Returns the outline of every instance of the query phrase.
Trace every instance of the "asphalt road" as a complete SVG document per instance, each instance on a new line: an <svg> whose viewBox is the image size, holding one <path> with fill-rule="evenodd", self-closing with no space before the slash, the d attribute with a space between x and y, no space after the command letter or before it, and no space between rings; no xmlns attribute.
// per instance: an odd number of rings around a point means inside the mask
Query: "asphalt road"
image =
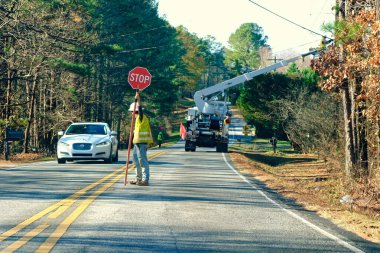
<svg viewBox="0 0 380 253"><path fill-rule="evenodd" d="M185 152L183 141L173 146L149 151L151 170L150 186L123 185L123 169L119 169L125 162L125 151L120 153L121 162L112 165L93 162L76 162L59 165L55 162L46 162L10 168L0 168L0 251L5 252L122 252L380 252L380 246L365 241L348 232L342 230L329 222L283 198L265 187L253 178L236 171L227 154L216 153L214 149L198 148L196 152ZM134 179L133 167L127 178Z"/></svg>

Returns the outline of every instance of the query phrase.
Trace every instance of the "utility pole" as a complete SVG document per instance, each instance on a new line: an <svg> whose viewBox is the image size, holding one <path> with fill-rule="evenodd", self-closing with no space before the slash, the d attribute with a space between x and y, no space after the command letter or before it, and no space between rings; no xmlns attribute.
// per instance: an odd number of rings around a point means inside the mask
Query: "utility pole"
<svg viewBox="0 0 380 253"><path fill-rule="evenodd" d="M274 61L274 63L277 63L277 61L280 61L284 59L277 59L277 56L273 57L275 58L267 59L268 60ZM380 0L379 0L379 1L380 1Z"/></svg>

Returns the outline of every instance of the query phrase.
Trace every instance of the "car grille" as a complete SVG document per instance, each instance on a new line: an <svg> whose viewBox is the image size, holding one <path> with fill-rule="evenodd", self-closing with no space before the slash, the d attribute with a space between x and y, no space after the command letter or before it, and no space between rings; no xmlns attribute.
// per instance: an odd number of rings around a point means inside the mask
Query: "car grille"
<svg viewBox="0 0 380 253"><path fill-rule="evenodd" d="M75 157L92 157L92 154L84 153L73 153L72 156Z"/></svg>
<svg viewBox="0 0 380 253"><path fill-rule="evenodd" d="M73 148L76 150L90 150L92 145L93 144L87 143L75 143L74 145L73 143Z"/></svg>

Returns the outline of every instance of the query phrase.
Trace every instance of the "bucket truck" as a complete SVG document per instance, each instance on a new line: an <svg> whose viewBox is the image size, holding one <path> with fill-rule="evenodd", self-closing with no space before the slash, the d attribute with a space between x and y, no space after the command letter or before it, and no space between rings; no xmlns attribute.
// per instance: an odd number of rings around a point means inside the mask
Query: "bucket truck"
<svg viewBox="0 0 380 253"><path fill-rule="evenodd" d="M250 80L257 76L277 69L286 66L290 63L295 61L308 55L313 55L317 54L318 50L316 50L285 60L283 60L269 66L252 71L195 92L194 97L195 107L188 109L186 128L185 151L195 151L197 146L200 147L216 147L216 152L228 152L228 127L231 120L231 113L229 110L230 103L226 101L225 90ZM224 99L219 99L224 96Z"/></svg>

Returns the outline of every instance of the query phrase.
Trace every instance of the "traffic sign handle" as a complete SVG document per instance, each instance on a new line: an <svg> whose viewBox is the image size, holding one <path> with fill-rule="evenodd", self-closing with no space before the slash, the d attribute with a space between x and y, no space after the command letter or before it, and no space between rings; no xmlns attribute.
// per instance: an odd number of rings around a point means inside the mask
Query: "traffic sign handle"
<svg viewBox="0 0 380 253"><path fill-rule="evenodd" d="M137 102L137 98L135 97L134 103L134 107L132 115L132 119L130 129L129 141L127 155L126 166L124 178L124 186L126 186L127 181L127 177L129 165L130 153L132 142L132 140L134 128L135 115ZM136 90L136 96L139 92L139 89Z"/></svg>

